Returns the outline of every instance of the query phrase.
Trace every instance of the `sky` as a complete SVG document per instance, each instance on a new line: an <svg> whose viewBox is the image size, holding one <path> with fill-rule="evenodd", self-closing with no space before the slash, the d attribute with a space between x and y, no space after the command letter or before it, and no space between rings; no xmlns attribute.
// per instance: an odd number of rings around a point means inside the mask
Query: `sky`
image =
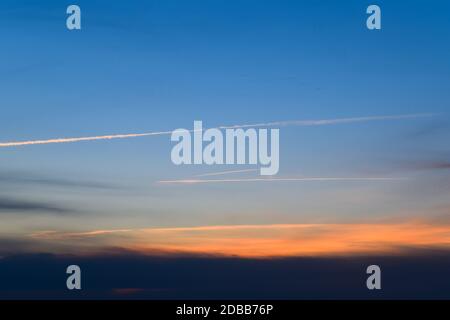
<svg viewBox="0 0 450 320"><path fill-rule="evenodd" d="M207 264L220 265L254 263L266 274L274 273L274 263L287 270L293 266L282 259L309 259L321 265L327 259L347 271L367 260L359 257L378 257L388 265L416 262L425 269L441 268L436 259L424 258L424 250L437 251L448 260L450 243L450 148L450 60L450 3L446 1L376 1L382 11L382 30L366 29L368 1L248 1L116 1L94 0L61 1L3 0L0 4L0 184L0 269L13 265L42 263L42 272L50 273L69 256L88 265L126 260L143 268L155 259L174 268L184 268L183 259L207 259ZM193 129L194 120L202 120L205 127L256 125L280 129L280 170L275 177L263 178L255 165L173 165L170 156L174 144L167 133L178 128ZM66 7L74 3L81 7L82 30L69 31L66 27ZM306 293L293 290L287 281L267 294L279 298L283 287L290 297L307 297ZM210 289L195 293L188 283L169 297L204 297ZM13 293L20 297L43 298L44 284ZM324 285L317 288L313 297L336 297L338 290ZM76 138L153 133L163 134L83 141ZM450 296L450 283L433 293L435 297ZM224 279L242 271L244 278L247 266L242 270L220 271ZM233 297L233 288L227 287L213 295ZM124 276L122 287L129 289L137 285ZM389 291L388 297L403 297L408 291ZM0 297L9 298L13 290L7 285ZM13 145L44 140L51 143ZM200 276L186 265L192 278ZM361 294L350 290L346 297ZM153 291L144 297L157 298ZM246 296L254 297L258 289Z"/></svg>

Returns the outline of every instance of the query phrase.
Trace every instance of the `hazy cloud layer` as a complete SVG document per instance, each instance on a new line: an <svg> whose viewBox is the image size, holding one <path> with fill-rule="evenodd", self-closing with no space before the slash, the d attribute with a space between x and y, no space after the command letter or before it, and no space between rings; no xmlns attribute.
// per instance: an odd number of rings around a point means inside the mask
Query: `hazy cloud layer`
<svg viewBox="0 0 450 320"><path fill-rule="evenodd" d="M61 177L57 177L50 175L46 175L27 172L11 171L6 172L0 172L0 184L7 185L13 184L22 185L27 185L64 187L88 188L109 189L114 189L118 187L109 184L92 181L70 179Z"/></svg>
<svg viewBox="0 0 450 320"><path fill-rule="evenodd" d="M45 212L55 214L65 214L75 212L74 210L60 206L43 202L40 202L0 197L0 213L7 212L21 213L34 212Z"/></svg>

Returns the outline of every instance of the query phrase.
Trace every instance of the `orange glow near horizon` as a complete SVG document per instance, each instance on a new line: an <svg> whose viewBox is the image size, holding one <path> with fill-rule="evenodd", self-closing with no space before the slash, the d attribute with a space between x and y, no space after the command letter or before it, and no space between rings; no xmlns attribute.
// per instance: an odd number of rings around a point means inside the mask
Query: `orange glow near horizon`
<svg viewBox="0 0 450 320"><path fill-rule="evenodd" d="M418 249L435 248L450 248L450 226L409 222L407 223L372 224L293 224L216 226L132 229L112 230L98 230L76 233L41 232L32 235L33 239L64 245L71 244L79 248L83 246L93 248L118 247L139 252L145 254L153 254L157 253L166 255L187 254L195 254L233 256L255 258L306 256L325 256L369 254L400 254L408 248Z"/></svg>

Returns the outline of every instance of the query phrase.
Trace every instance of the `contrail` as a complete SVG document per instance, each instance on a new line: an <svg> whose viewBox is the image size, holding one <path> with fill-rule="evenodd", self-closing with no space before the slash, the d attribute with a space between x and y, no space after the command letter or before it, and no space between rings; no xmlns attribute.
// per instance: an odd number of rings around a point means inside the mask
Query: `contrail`
<svg viewBox="0 0 450 320"><path fill-rule="evenodd" d="M28 141L8 142L0 143L0 147L9 147L31 145L45 144L64 143L68 143L86 141L104 140L119 139L123 139L130 138L147 136L164 135L171 134L173 131L162 131L160 132L153 132L133 134L122 134L112 135L94 136L86 137L64 138L57 138L45 140L32 140Z"/></svg>
<svg viewBox="0 0 450 320"><path fill-rule="evenodd" d="M356 181L392 181L405 180L405 178L383 177L311 177L307 178L260 178L238 179L195 179L173 180L161 180L157 182L163 184L196 184L219 183L227 183L250 182L288 182L301 181L305 182L318 181L349 181L347 182Z"/></svg>
<svg viewBox="0 0 450 320"><path fill-rule="evenodd" d="M245 169L241 170L234 170L217 172L195 175L195 177L199 177L214 176L232 174L236 173L253 172L258 171L258 169Z"/></svg>
<svg viewBox="0 0 450 320"><path fill-rule="evenodd" d="M427 113L425 114L391 115L392 116L375 116L346 118L334 119L312 120L301 120L283 121L263 123L239 125L227 126L219 126L218 129L232 129L245 128L268 127L299 126L317 126L339 124L374 121L410 119L434 116L434 114ZM53 144L60 143L70 143L86 141L121 139L140 137L148 136L169 135L174 131L160 131L158 132L137 133L127 134L117 134L97 136L62 138L56 138L44 140L13 141L0 143L0 147L11 147L31 145ZM190 132L194 132L194 130L190 130Z"/></svg>
<svg viewBox="0 0 450 320"><path fill-rule="evenodd" d="M60 233L56 231L43 231L30 234L30 237L37 239L55 239L60 238L62 234L63 235L68 238L85 237L90 237L106 235L120 233L126 233L134 231L131 229L114 229L110 230L97 230L84 232L68 233Z"/></svg>
<svg viewBox="0 0 450 320"><path fill-rule="evenodd" d="M393 120L410 119L427 117L436 116L432 113L421 113L419 114L393 115L383 116L354 117L350 118L327 119L319 120L297 120L283 121L263 123L243 125L227 126L222 126L218 129L246 128L257 127L268 127L299 126L316 126L329 125L351 123L372 121Z"/></svg>

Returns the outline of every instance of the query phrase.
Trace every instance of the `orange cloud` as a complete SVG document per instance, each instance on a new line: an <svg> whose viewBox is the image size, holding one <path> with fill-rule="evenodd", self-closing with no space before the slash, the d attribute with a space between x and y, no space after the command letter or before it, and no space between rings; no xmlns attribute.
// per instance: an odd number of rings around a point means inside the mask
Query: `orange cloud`
<svg viewBox="0 0 450 320"><path fill-rule="evenodd" d="M401 254L405 248L450 248L450 226L411 222L407 223L373 224L284 224L262 225L208 226L192 227L156 228L113 230L103 230L75 233L65 233L49 232L32 234L32 238L42 241L51 241L66 245L70 243L78 248L84 245L91 247L101 247L114 246L149 254L160 253L170 254L186 253L249 257L329 256L334 255L379 254Z"/></svg>

